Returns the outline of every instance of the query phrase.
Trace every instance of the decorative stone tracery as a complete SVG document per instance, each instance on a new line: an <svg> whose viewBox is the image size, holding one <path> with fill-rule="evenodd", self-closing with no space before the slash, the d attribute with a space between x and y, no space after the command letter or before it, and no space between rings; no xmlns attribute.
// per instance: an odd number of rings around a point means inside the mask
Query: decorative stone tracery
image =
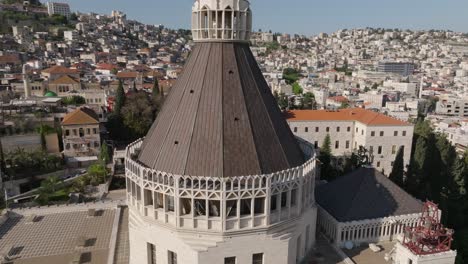
<svg viewBox="0 0 468 264"><path fill-rule="evenodd" d="M310 160L298 167L272 174L244 176L223 178L181 175L177 175L149 169L135 159L143 141L140 140L128 146L126 156L127 193L129 204L147 219L151 219L161 224L184 230L197 230L219 232L232 232L260 228L265 228L300 216L302 212L315 204L314 195L315 171L315 155L311 147L302 142L302 148L308 152L311 156Z"/></svg>

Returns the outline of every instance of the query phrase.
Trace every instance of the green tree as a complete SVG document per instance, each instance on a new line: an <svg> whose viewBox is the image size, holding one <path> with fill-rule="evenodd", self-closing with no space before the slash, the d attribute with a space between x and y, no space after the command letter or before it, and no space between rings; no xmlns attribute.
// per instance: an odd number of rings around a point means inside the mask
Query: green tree
<svg viewBox="0 0 468 264"><path fill-rule="evenodd" d="M47 151L47 147L46 136L54 132L55 132L54 128L44 124L43 124L36 128L37 133L40 134L41 142L41 147L43 151Z"/></svg>
<svg viewBox="0 0 468 264"><path fill-rule="evenodd" d="M152 96L154 100L155 99L159 97L160 93L160 89L158 80L155 76L154 80L152 92Z"/></svg>
<svg viewBox="0 0 468 264"><path fill-rule="evenodd" d="M120 80L119 83L116 93L114 108L113 110L115 114L120 115L121 113L121 111L125 103L126 98L124 89L122 80L121 82Z"/></svg>
<svg viewBox="0 0 468 264"><path fill-rule="evenodd" d="M336 176L336 174L333 167L331 163L332 162L331 143L331 139L329 134L327 134L324 140L320 149L320 153L319 158L321 165L321 173L320 175L321 179L327 180L328 181L333 180Z"/></svg>
<svg viewBox="0 0 468 264"><path fill-rule="evenodd" d="M106 142L104 141L101 146L100 154L99 155L99 159L100 161L104 166L108 164L110 160L109 148Z"/></svg>
<svg viewBox="0 0 468 264"><path fill-rule="evenodd" d="M108 173L106 167L101 164L94 164L90 166L87 171L88 171L89 183L94 186L96 186L100 184L102 184L106 181Z"/></svg>
<svg viewBox="0 0 468 264"><path fill-rule="evenodd" d="M303 95L303 101L304 109L314 109L315 107L315 97L313 93L309 92L308 92Z"/></svg>
<svg viewBox="0 0 468 264"><path fill-rule="evenodd" d="M296 82L292 84L292 89L294 94L298 95L302 94L303 90L301 86L300 87L299 83Z"/></svg>
<svg viewBox="0 0 468 264"><path fill-rule="evenodd" d="M289 101L287 96L283 92L279 94L278 103L279 106L281 110L283 110L287 109L289 105Z"/></svg>
<svg viewBox="0 0 468 264"><path fill-rule="evenodd" d="M129 140L135 140L145 136L149 130L155 118L157 109L151 101L149 97L146 93L136 93L129 96L124 107L122 109L122 114L123 122L124 126L128 129L129 136Z"/></svg>
<svg viewBox="0 0 468 264"><path fill-rule="evenodd" d="M403 188L404 186L404 148L400 147L397 153L393 166L392 171L389 176L389 179L393 181L394 183Z"/></svg>
<svg viewBox="0 0 468 264"><path fill-rule="evenodd" d="M291 68L287 68L283 70L283 78L286 82L287 84L291 85L299 80L300 76L300 74L298 70Z"/></svg>

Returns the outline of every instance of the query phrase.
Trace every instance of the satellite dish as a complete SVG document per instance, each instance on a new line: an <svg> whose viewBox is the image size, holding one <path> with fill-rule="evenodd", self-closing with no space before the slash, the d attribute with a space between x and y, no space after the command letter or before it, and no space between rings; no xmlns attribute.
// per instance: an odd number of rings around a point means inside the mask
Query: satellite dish
<svg viewBox="0 0 468 264"><path fill-rule="evenodd" d="M345 248L349 250L353 249L354 245L355 244L351 241L347 241L346 243L345 241Z"/></svg>

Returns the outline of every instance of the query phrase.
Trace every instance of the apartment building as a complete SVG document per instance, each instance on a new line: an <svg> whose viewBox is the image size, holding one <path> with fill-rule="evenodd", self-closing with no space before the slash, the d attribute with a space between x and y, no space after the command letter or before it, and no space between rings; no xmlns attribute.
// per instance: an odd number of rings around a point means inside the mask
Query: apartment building
<svg viewBox="0 0 468 264"><path fill-rule="evenodd" d="M436 105L436 113L442 115L455 116L464 117L468 117L468 97L461 98L459 97L450 96L450 97L446 96L442 96Z"/></svg>
<svg viewBox="0 0 468 264"><path fill-rule="evenodd" d="M409 123L378 113L369 110L357 108L334 111L320 110L303 110L291 111L287 113L287 119L291 129L295 135L315 145L316 148L320 148L327 134L330 135L332 152L336 156L350 155L355 150L362 146L369 150L375 168L387 175L391 172L396 155L400 147L404 148L404 164L409 166L414 126Z"/></svg>
<svg viewBox="0 0 468 264"><path fill-rule="evenodd" d="M71 14L70 8L69 4L65 3L52 2L48 2L47 5L48 14L51 16L56 14L66 16L64 17L69 17Z"/></svg>

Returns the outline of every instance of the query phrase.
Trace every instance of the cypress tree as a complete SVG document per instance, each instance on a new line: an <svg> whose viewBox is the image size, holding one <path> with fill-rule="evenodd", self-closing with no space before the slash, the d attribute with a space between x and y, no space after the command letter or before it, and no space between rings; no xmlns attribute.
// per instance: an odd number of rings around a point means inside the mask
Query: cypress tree
<svg viewBox="0 0 468 264"><path fill-rule="evenodd" d="M116 93L116 95L114 109L113 109L115 114L119 115L121 114L121 110L124 105L125 101L125 93L122 81L119 81L119 84Z"/></svg>
<svg viewBox="0 0 468 264"><path fill-rule="evenodd" d="M335 174L333 168L331 164L332 157L331 152L331 141L330 136L328 133L324 140L320 149L320 152L319 159L321 163L321 179L323 179L329 181L334 179L336 175Z"/></svg>
<svg viewBox="0 0 468 264"><path fill-rule="evenodd" d="M160 94L160 89L158 80L155 76L154 81L152 92L152 95L153 99L159 98L158 97Z"/></svg>
<svg viewBox="0 0 468 264"><path fill-rule="evenodd" d="M110 160L109 149L107 143L104 141L101 146L100 154L99 155L99 159L101 163L105 166Z"/></svg>
<svg viewBox="0 0 468 264"><path fill-rule="evenodd" d="M395 158L395 160L393 166L392 171L390 174L389 179L399 186L402 187L404 186L404 146L400 147Z"/></svg>

